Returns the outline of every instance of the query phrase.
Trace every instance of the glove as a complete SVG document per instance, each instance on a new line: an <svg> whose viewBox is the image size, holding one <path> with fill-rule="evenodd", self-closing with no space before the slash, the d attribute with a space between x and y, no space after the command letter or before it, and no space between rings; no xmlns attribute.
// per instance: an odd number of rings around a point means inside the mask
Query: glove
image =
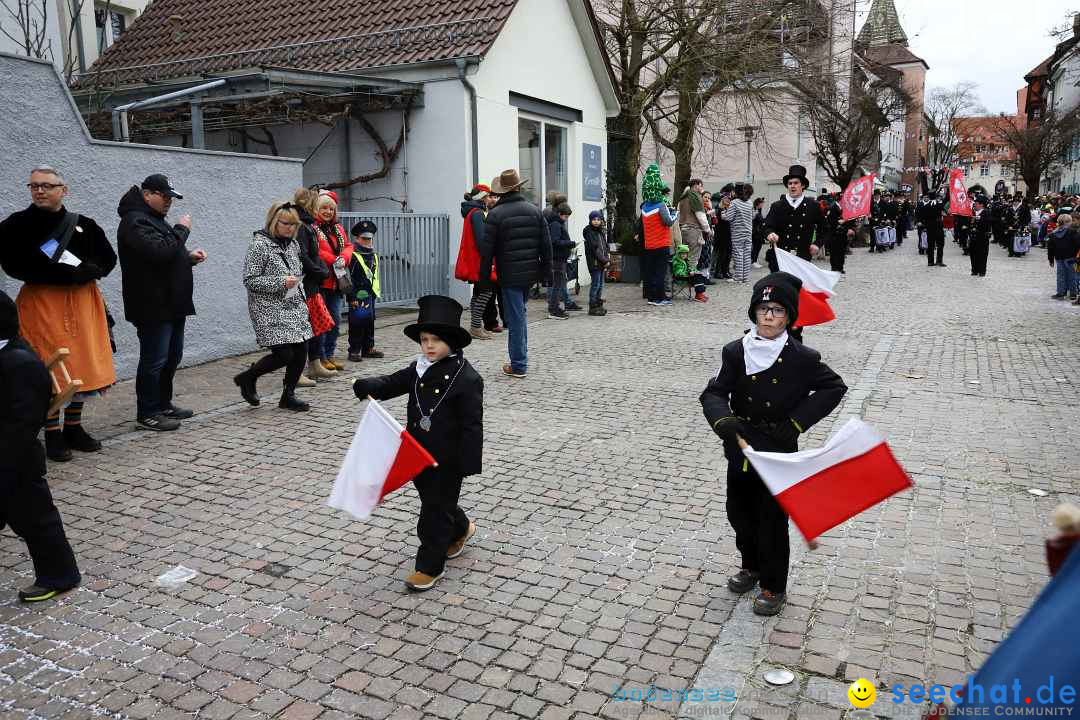
<svg viewBox="0 0 1080 720"><path fill-rule="evenodd" d="M353 390L358 399L363 400L367 400L373 388L367 379L362 378L357 378L353 384Z"/></svg>
<svg viewBox="0 0 1080 720"><path fill-rule="evenodd" d="M83 284L95 281L105 275L100 267L91 262L82 262L79 266L74 269L72 276L76 284Z"/></svg>
<svg viewBox="0 0 1080 720"><path fill-rule="evenodd" d="M713 426L714 432L723 440L727 442L736 442L736 435L740 434L744 434L742 423L739 419L733 416L727 416L717 421Z"/></svg>
<svg viewBox="0 0 1080 720"><path fill-rule="evenodd" d="M771 429L770 434L777 440L785 444L792 444L796 443L801 431L792 419L788 419L774 424Z"/></svg>

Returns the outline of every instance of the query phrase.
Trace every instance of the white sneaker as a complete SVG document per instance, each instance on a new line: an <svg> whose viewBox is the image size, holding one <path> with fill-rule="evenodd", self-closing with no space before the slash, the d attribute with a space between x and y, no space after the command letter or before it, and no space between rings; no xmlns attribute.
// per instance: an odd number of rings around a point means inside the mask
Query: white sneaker
<svg viewBox="0 0 1080 720"><path fill-rule="evenodd" d="M752 264L752 267L755 268L759 269L763 267L760 263L755 262L755 263Z"/></svg>

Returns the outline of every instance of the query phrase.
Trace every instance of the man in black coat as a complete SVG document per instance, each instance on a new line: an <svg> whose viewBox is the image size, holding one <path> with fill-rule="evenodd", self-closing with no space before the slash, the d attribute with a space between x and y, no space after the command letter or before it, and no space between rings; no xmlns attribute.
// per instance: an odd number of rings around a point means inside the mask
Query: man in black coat
<svg viewBox="0 0 1080 720"><path fill-rule="evenodd" d="M756 451L797 452L799 435L833 412L848 389L841 378L821 361L820 354L788 335L788 328L797 320L800 280L785 272L772 273L755 284L748 314L756 326L740 339L723 346L721 367L699 398L710 427L723 440L727 467L727 516L735 532L741 562L740 571L728 580L728 589L741 595L760 583L762 591L754 601L754 613L774 616L784 606L789 560L788 517L746 458L738 444L741 437Z"/></svg>
<svg viewBox="0 0 1080 720"><path fill-rule="evenodd" d="M990 201L982 194L975 196L973 203L975 212L975 216L969 240L969 252L972 276L985 277L990 243L994 232L994 221L992 212L988 206Z"/></svg>
<svg viewBox="0 0 1080 720"><path fill-rule="evenodd" d="M35 580L32 586L20 590L19 597L22 602L38 602L47 600L78 585L81 579L74 555L65 534L63 524L45 479L46 465L44 451L37 437L44 423L49 407L52 385L47 369L27 342L19 336L19 319L15 303L0 290L0 530L7 525L26 542L34 566Z"/></svg>
<svg viewBox="0 0 1080 720"><path fill-rule="evenodd" d="M826 194L826 223L828 230L828 248L831 270L845 274L845 263L847 251L850 240L855 234L854 228L856 220L842 221L843 211L837 198L831 195Z"/></svg>
<svg viewBox="0 0 1080 720"><path fill-rule="evenodd" d="M793 253L806 260L812 260L810 247L816 231L820 243L827 237L826 219L817 202L803 194L809 183L804 166L793 165L782 181L788 189L787 195L772 204L765 220L766 239L773 246L765 253L770 270L776 273L779 269L773 248L779 247Z"/></svg>
<svg viewBox="0 0 1080 720"><path fill-rule="evenodd" d="M497 269L504 317L508 333L508 347L510 363L502 365L504 374L516 378L526 378L528 365L527 344L526 306L528 289L539 280L550 286L552 273L552 247L548 226L540 210L519 192L524 183L513 169L505 171L491 183L492 193L500 196L498 203L487 213L484 236L476 239L480 260L479 278L490 278L493 261Z"/></svg>
<svg viewBox="0 0 1080 720"><path fill-rule="evenodd" d="M926 253L928 261L928 267L947 267L943 262L943 253L945 242L943 214L948 208L948 199L947 190L932 194L929 189L927 179L924 174L920 174L922 193L918 202L917 216L920 228L927 233L927 244Z"/></svg>
<svg viewBox="0 0 1080 720"><path fill-rule="evenodd" d="M165 219L174 199L182 199L164 175L156 174L146 178L140 187L132 186L119 203L118 210L121 220L117 233L126 319L136 327L140 343L140 356L136 379L137 425L152 430L176 430L182 420L193 416L191 411L175 407L172 403L174 375L182 357L186 317L195 314L193 302L193 266L205 261L207 255L202 249L188 250L186 243L191 228L191 217L185 214L176 225L169 225Z"/></svg>

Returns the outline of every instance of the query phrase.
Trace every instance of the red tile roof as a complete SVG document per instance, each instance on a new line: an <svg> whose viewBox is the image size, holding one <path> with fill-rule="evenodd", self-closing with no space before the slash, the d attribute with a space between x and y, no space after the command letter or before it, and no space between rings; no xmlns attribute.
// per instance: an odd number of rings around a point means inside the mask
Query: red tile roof
<svg viewBox="0 0 1080 720"><path fill-rule="evenodd" d="M860 50L869 60L878 64L891 66L912 63L920 63L928 68L926 62L910 51L907 47L897 44L890 44L865 47Z"/></svg>
<svg viewBox="0 0 1080 720"><path fill-rule="evenodd" d="M272 66L321 71L354 71L387 66L483 55L488 51L514 7L517 0L339 0L333 3L305 3L294 0L154 0L140 17L91 68L106 85L138 83L263 66Z"/></svg>

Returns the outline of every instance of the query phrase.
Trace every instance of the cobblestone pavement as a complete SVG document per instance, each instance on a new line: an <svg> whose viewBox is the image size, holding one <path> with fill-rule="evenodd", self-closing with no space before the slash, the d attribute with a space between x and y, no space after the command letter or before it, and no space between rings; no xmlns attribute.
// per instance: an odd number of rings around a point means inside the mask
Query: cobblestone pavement
<svg viewBox="0 0 1080 720"><path fill-rule="evenodd" d="M928 269L910 244L885 255L853 254L836 303L839 321L806 334L852 388L839 411L811 431L804 443L817 446L850 415L859 414L885 433L917 486L828 534L816 551L802 550L796 530L789 603L779 618L761 620L724 588L736 560L732 534L724 515L723 452L702 418L697 396L717 365L720 348L744 329L749 287L717 284L711 303L647 309L633 287L609 286L608 317L545 320L541 302L530 303L531 375L522 382L500 376L505 340L474 343L467 354L487 380L485 472L465 484L462 505L479 524L478 536L434 591L410 596L400 582L412 568L418 500L411 488L398 493L363 524L325 507L330 485L362 408L342 379L300 392L315 405L306 416L242 404L229 378L250 359L235 358L181 372L178 402L201 411L176 434L133 431L129 382L87 413L89 426L109 436L104 452L50 468L50 481L86 578L83 586L55 603L20 607L13 590L33 579L23 544L7 533L0 542L0 716L7 720L104 717L240 719L693 717L838 718L850 710L844 688L860 676L879 685L957 682L982 662L1047 581L1041 545L1054 504L1079 497L1080 475L1064 443L1076 411L1075 367L1080 366L1080 308L1049 299L1054 277L1040 253L1014 260L993 249L986 279L971 278L954 244L947 247L947 269ZM377 373L400 367L415 351L395 327L379 334L388 358L350 367L350 373ZM722 694L719 702L614 700L612 691L649 693L653 685L671 691L695 686ZM155 587L155 578L180 563L200 573L178 591ZM767 689L760 674L774 665L792 669L798 680L784 689ZM898 708L880 699L874 709L886 717ZM400 417L405 402L387 404Z"/></svg>

